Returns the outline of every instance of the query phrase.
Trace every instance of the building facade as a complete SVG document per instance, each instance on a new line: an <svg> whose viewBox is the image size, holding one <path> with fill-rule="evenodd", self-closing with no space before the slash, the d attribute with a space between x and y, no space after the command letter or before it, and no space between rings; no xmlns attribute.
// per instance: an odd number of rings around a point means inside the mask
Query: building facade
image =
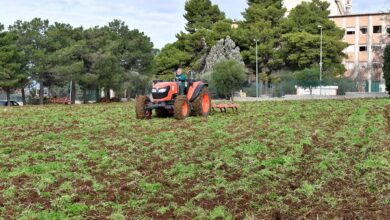
<svg viewBox="0 0 390 220"><path fill-rule="evenodd" d="M351 14L352 6L352 0L323 0L330 3L330 7L329 9L331 13L331 16L333 16ZM309 1L307 0L285 0L284 3L284 5L287 9L287 13L288 13L294 8L298 5L305 1Z"/></svg>
<svg viewBox="0 0 390 220"><path fill-rule="evenodd" d="M390 42L389 37L388 30L390 26L389 21L390 17L388 13L371 13L367 14L355 14L332 16L329 18L334 21L337 26L345 30L345 35L343 40L348 43L348 47L343 51L347 56L345 60L343 61L347 70L346 75L356 80L359 92L385 92L385 87L382 68L383 64L383 54L386 44Z"/></svg>

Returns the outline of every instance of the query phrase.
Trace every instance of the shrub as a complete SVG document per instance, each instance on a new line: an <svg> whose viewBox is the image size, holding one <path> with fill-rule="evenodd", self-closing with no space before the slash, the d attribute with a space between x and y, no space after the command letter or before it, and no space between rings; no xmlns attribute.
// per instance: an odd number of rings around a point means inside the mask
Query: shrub
<svg viewBox="0 0 390 220"><path fill-rule="evenodd" d="M297 85L305 89L309 89L310 90L310 94L312 94L312 89L315 87L320 86L319 73L320 72L318 68L311 68L309 69L305 69L301 71L294 73L294 77Z"/></svg>
<svg viewBox="0 0 390 220"><path fill-rule="evenodd" d="M343 77L336 80L336 84L338 87L337 95L345 95L347 91L348 92L354 92L358 91L356 84L356 82L352 79L345 77Z"/></svg>
<svg viewBox="0 0 390 220"><path fill-rule="evenodd" d="M293 73L291 72L286 71L278 74L277 73L277 77L281 80L280 81L279 83L275 85L273 92L273 96L276 97L281 97L285 95L291 95L296 94L296 90L295 86L296 84Z"/></svg>
<svg viewBox="0 0 390 220"><path fill-rule="evenodd" d="M215 87L218 93L226 98L232 97L234 91L240 89L242 85L246 80L245 67L241 64L234 60L223 60L216 64L212 73L212 80Z"/></svg>

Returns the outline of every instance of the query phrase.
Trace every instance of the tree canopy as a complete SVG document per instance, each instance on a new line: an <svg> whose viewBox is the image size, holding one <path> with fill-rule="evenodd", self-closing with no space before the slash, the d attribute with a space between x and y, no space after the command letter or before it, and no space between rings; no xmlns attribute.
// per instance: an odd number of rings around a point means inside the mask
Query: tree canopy
<svg viewBox="0 0 390 220"><path fill-rule="evenodd" d="M233 40L245 63L245 71L249 74L254 74L256 63L256 39L258 43L258 57L261 80L265 83L277 80L276 73L284 70L294 72L317 67L320 61L320 24L323 31L323 52L324 74L340 75L345 71L341 61L345 56L342 51L347 45L341 41L345 33L335 23L329 19L329 3L318 0L302 3L292 10L287 17L282 0L247 0L248 7L243 13L243 21L232 21L210 0L186 0L185 5L185 15L186 23L183 31L176 34L176 41L166 45L159 51L155 49L149 37L139 30L131 30L123 21L115 20L102 27L97 26L87 29L56 22L52 24L47 20L36 18L30 21L17 21L1 34L3 45L0 52L9 55L2 64L0 84L4 90L6 83L15 82L12 87L17 88L24 87L33 80L41 85L40 100L43 104L43 86L62 85L72 84L72 93L76 94L76 84L84 93L88 90L95 90L97 95L103 88L110 99L108 90L112 89L123 94L135 94L146 90L147 86L138 83L146 83L154 76L163 79L170 79L174 70L180 67L187 67L199 73L203 71L207 65L207 58L212 48L222 39L229 37ZM13 56L8 54L13 51Z"/></svg>
<svg viewBox="0 0 390 220"><path fill-rule="evenodd" d="M281 50L286 67L292 70L300 70L318 65L320 62L320 42L321 26L323 30L323 58L324 68L328 70L333 69L336 75L344 72L344 67L341 63L345 55L342 50L348 45L342 41L344 35L344 31L336 26L336 24L328 18L330 14L329 8L330 4L319 0L314 0L310 2L304 2L292 10L287 18L282 21L281 25L284 33L281 39Z"/></svg>
<svg viewBox="0 0 390 220"><path fill-rule="evenodd" d="M214 66L214 70L211 74L212 83L215 87L218 93L219 94L226 97L232 97L234 91L240 88L246 79L245 70L244 65L234 60L222 60Z"/></svg>
<svg viewBox="0 0 390 220"><path fill-rule="evenodd" d="M319 86L320 86L320 80L319 76L320 70L317 68L307 68L305 69L294 73L294 77L297 85L305 89L309 89L310 90L310 94L312 94L312 88Z"/></svg>
<svg viewBox="0 0 390 220"><path fill-rule="evenodd" d="M149 37L137 30L131 30L123 21L114 20L107 25L100 27L95 27L85 30L81 27L75 28L68 24L58 23L50 24L48 20L43 20L38 17L30 21L17 21L9 27L9 31L1 32L1 47L0 51L4 53L1 68L0 87L5 90L12 87L24 87L30 78L40 84L40 103L43 104L43 87L50 87L54 85L66 85L72 81L72 100L74 104L76 91L76 83L85 92L92 89L99 90L103 89L108 90L113 89L118 92L133 88L131 80L128 76L135 73L140 76L145 75L142 82L146 83L151 77L151 72L155 51Z"/></svg>
<svg viewBox="0 0 390 220"><path fill-rule="evenodd" d="M239 23L238 29L233 38L241 49L242 55L247 66L254 70L256 63L256 53L255 40L258 40L259 63L260 71L270 74L275 70L281 69L283 64L282 55L278 49L280 46L280 39L282 34L282 30L280 26L281 21L285 19L284 17L286 10L283 6L282 0L248 0L248 6L249 6L243 14L244 20Z"/></svg>
<svg viewBox="0 0 390 220"><path fill-rule="evenodd" d="M3 27L0 23L0 58L1 56L0 63L0 88L6 91L7 95L7 101L10 101L10 94L11 90L17 88L21 81L26 77L22 71L23 58L24 54L17 47L13 42L16 40L17 36L14 32L3 32Z"/></svg>
<svg viewBox="0 0 390 220"><path fill-rule="evenodd" d="M156 57L153 70L154 74L161 78L165 78L169 77L173 70L179 67L184 66L190 67L199 73L204 67L206 61L206 57L212 46L219 40L232 34L232 21L227 19L226 18L224 13L220 11L219 7L217 5L213 5L210 0L187 0L185 6L185 12L184 17L187 21L185 28L187 32L181 32L176 35L176 42L166 45Z"/></svg>
<svg viewBox="0 0 390 220"><path fill-rule="evenodd" d="M211 29L214 24L220 21L225 19L225 14L221 11L217 5L213 5L210 0L188 0L185 4L185 12L184 17L187 21L185 29L190 33L194 33L198 30L203 28L206 29Z"/></svg>
<svg viewBox="0 0 390 220"><path fill-rule="evenodd" d="M248 7L243 13L243 21L236 22L239 28L233 28L231 20L225 18L224 14L208 0L197 1L191 0L186 2L185 8L186 12L184 16L187 21L186 27L187 32L180 32L177 36L177 41L163 48L161 53L157 56L157 60L171 60L166 66L163 62L155 62L154 74L164 75L174 66L185 65L199 71L204 63L204 57L216 43L220 39L230 36L239 47L246 66L252 74L256 64L256 44L254 40L258 40L258 51L260 71L268 75L283 69L288 69L294 71L312 67L319 64L320 32L318 25L323 26L324 42L324 66L339 74L344 71L341 61L344 57L343 50L347 45L341 41L345 32L336 26L334 22L329 19L329 3L316 0L309 2L304 2L291 11L288 17L285 17L287 11L283 6L283 0L247 0ZM177 58L164 56L178 52ZM211 13L207 15L203 13L207 11Z"/></svg>

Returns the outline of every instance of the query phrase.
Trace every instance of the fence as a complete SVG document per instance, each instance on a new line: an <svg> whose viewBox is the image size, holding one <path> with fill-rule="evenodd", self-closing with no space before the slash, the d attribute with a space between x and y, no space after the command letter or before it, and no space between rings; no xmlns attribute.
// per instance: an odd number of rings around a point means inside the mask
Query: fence
<svg viewBox="0 0 390 220"><path fill-rule="evenodd" d="M297 95L297 86L296 88L297 82L291 77L282 76L279 82L274 83L270 82L266 83L262 82L259 86L259 93L260 97L283 97L289 95ZM351 79L347 78L337 78L335 79L328 79L322 81L322 86L336 86L338 87L337 91L337 95L344 95L348 92L358 92L357 86L357 82ZM256 84L254 83L247 84L241 89L246 95L248 97L256 97ZM371 91L375 92L379 92L379 81L377 84L373 84L373 87L378 88ZM321 84L318 82L314 84Z"/></svg>

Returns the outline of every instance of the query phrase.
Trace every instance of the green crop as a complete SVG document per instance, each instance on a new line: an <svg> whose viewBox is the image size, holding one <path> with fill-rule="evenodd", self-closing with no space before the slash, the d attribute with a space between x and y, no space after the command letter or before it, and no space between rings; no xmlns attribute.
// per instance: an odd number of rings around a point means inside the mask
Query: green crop
<svg viewBox="0 0 390 220"><path fill-rule="evenodd" d="M364 100L285 101L275 102L242 103L238 113L214 113L209 118L191 117L181 122L171 118L154 118L148 121L135 120L133 103L69 106L55 105L0 109L0 219L97 219L101 218L124 219L257 219L284 218L291 219L308 218L332 219L336 218L387 219L390 201L390 99L370 99Z"/></svg>

